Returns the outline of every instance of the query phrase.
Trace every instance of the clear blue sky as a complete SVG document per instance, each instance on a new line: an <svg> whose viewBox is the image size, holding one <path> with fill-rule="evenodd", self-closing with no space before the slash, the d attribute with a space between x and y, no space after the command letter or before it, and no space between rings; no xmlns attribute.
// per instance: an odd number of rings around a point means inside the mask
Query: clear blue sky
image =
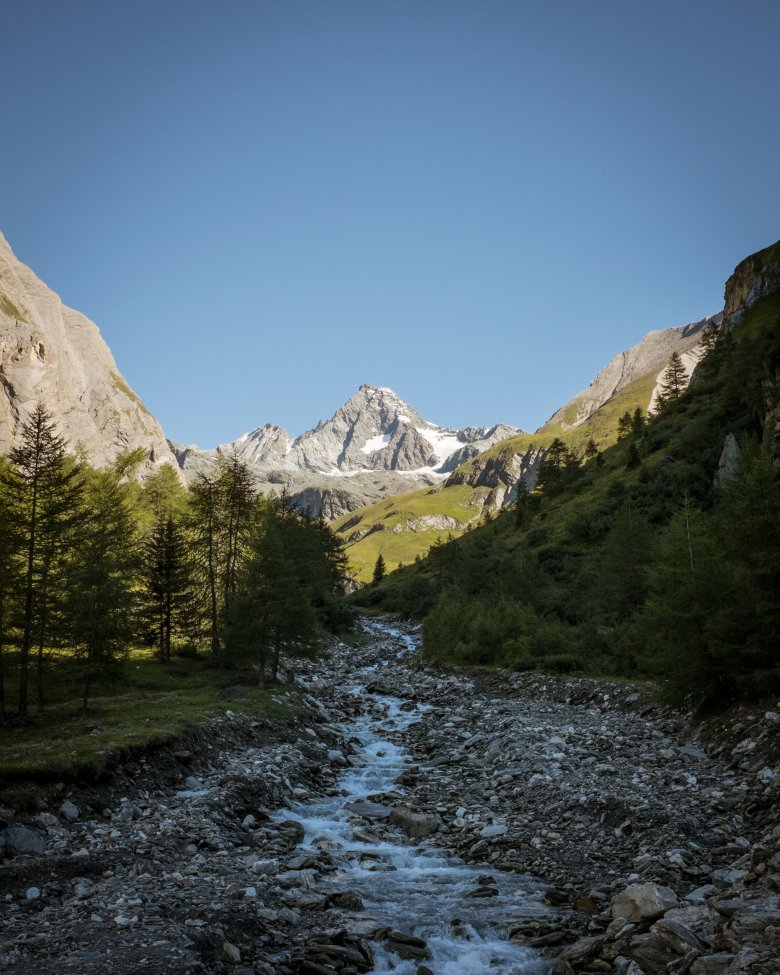
<svg viewBox="0 0 780 975"><path fill-rule="evenodd" d="M298 433L327 417L363 382L393 387L426 417L451 426L505 421L532 430L591 379L600 366L649 330L680 324L720 310L723 282L739 259L780 237L780 4L775 0L511 0L224 0L2 0L1 228L18 254L70 304L97 321L125 376L174 439L211 446L270 420Z"/></svg>

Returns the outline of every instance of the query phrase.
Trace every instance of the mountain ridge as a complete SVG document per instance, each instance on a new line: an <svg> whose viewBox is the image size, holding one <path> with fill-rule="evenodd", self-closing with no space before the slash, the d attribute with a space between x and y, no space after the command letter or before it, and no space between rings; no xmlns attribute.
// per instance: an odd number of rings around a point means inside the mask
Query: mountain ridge
<svg viewBox="0 0 780 975"><path fill-rule="evenodd" d="M166 463L177 466L159 423L126 382L96 324L80 312L70 308L33 271L16 257L6 238L0 232L0 454L14 446L23 421L35 403L40 399L53 415L60 432L74 450L80 448L97 467L110 463L123 451L141 448L145 452L144 470L150 471Z"/></svg>

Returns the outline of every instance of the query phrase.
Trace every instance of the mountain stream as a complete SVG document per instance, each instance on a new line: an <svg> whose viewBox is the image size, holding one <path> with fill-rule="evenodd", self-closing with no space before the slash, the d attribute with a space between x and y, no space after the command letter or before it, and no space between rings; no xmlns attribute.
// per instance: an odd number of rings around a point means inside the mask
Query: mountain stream
<svg viewBox="0 0 780 975"><path fill-rule="evenodd" d="M486 865L468 865L457 858L442 856L432 840L416 841L395 830L383 831L383 836L374 836L370 825L357 824L351 806L360 809L361 802L381 802L388 791L409 798L396 781L411 761L394 737L421 717L428 706L366 691L375 676L393 664L393 655L353 673L350 693L360 697L366 705L364 713L343 726L344 734L358 745L352 767L346 769L339 782L338 794L295 806L278 814L280 819L295 819L306 829L301 848L315 853L326 848L338 866L330 881L359 895L373 927L383 926L424 941L429 956L411 960L374 941L374 972L407 975L429 971L437 975L540 975L551 968L535 951L508 941L505 934L510 925L546 910L538 898L538 887L528 878L496 870ZM378 622L364 624L374 638L393 639L393 646L404 645L394 656L399 657L415 649L415 637Z"/></svg>

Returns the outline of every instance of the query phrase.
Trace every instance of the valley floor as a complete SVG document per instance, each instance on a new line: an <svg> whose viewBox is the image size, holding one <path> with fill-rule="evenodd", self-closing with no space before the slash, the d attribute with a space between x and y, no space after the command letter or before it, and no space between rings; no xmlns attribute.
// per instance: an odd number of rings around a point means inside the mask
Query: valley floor
<svg viewBox="0 0 780 975"><path fill-rule="evenodd" d="M0 970L18 975L232 972L237 974L395 972L400 975L556 972L685 973L700 975L780 972L780 830L777 709L749 712L691 730L680 715L656 707L641 691L622 683L488 672L458 673L420 666L411 652L417 633L398 623L366 619L360 646L335 645L326 659L302 666L296 706L284 724L228 712L172 751L163 775L152 758L138 761L102 793L72 790L67 803L14 824L3 835L10 855L0 866Z"/></svg>

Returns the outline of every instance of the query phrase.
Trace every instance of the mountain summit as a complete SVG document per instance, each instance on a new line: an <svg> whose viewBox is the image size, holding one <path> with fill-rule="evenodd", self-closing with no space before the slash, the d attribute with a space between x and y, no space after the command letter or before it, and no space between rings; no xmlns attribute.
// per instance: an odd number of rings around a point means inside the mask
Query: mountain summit
<svg viewBox="0 0 780 975"><path fill-rule="evenodd" d="M310 472L336 477L371 471L395 471L424 475L443 475L496 442L518 432L515 428L501 424L488 427L459 429L445 428L423 420L415 410L391 389L365 384L330 418L293 440L283 428L270 424L253 430L234 441L219 447L218 452L234 451L257 470L280 470Z"/></svg>

